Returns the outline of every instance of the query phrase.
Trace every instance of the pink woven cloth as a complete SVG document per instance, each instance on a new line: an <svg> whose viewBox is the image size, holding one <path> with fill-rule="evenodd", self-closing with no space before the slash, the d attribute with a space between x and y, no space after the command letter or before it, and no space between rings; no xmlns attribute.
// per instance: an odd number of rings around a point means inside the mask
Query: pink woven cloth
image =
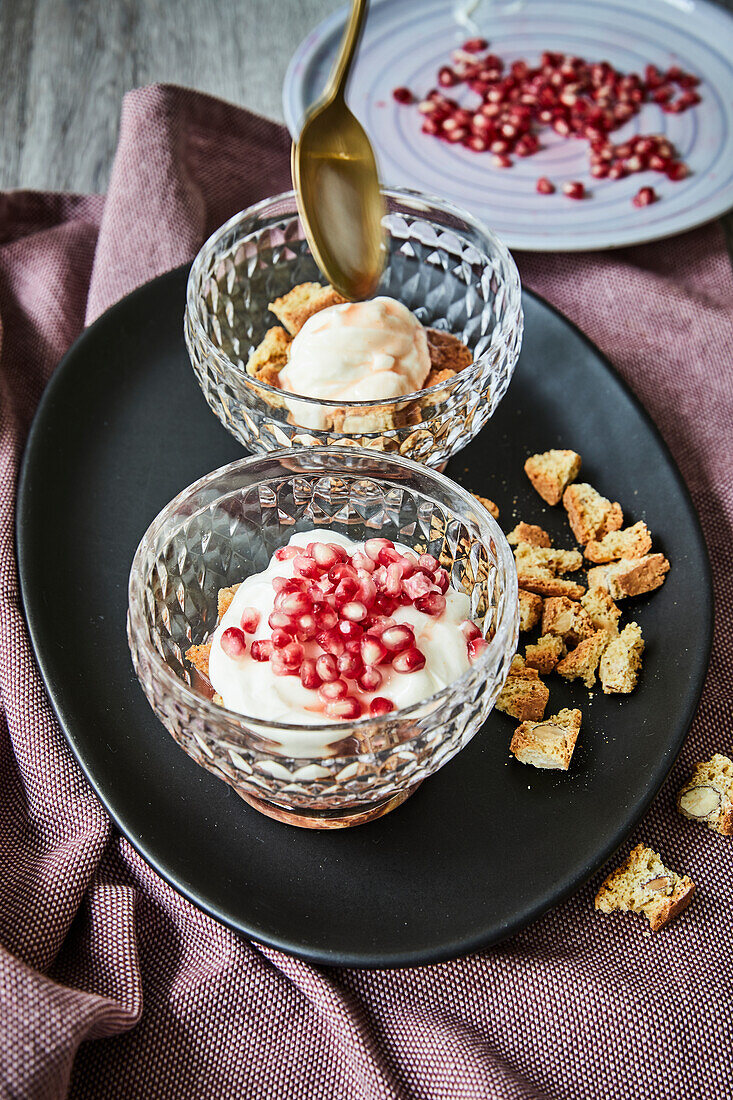
<svg viewBox="0 0 733 1100"><path fill-rule="evenodd" d="M110 825L60 734L35 667L20 606L13 542L14 498L18 463L37 401L61 355L88 322L139 283L191 259L208 233L241 207L287 187L289 140L280 126L187 90L156 85L130 94L124 102L119 145L107 197L14 193L0 195L0 690L0 1096L22 1100L65 1097L224 1100L245 1097L368 1100L594 1100L599 1097L720 1098L733 1095L732 901L733 842L680 820L673 797L694 760L731 748L733 589L730 548L733 543L733 281L721 229L713 224L677 239L615 253L519 257L524 281L560 307L607 353L647 406L673 450L700 513L714 566L717 603L715 648L702 704L677 767L634 837L658 846L671 867L690 873L700 888L691 908L667 930L650 937L637 917L602 918L592 911L600 874L566 903L503 945L455 962L410 970L375 972L319 968L245 941L201 913L162 882Z"/></svg>

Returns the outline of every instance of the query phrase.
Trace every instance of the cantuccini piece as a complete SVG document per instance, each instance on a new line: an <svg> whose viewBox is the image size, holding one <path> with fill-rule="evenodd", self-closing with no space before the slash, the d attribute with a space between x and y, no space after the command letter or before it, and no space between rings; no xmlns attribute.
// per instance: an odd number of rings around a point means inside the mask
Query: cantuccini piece
<svg viewBox="0 0 733 1100"><path fill-rule="evenodd" d="M733 760L722 754L715 753L708 761L697 763L689 781L680 791L677 797L677 806L680 813L691 820L704 824L709 828L724 836L733 836Z"/></svg>
<svg viewBox="0 0 733 1100"><path fill-rule="evenodd" d="M606 590L597 588L590 588L582 598L580 602L583 608L587 613L595 629L604 629L613 634L617 633L621 610L616 604Z"/></svg>
<svg viewBox="0 0 733 1100"><path fill-rule="evenodd" d="M566 648L563 638L552 634L546 634L538 638L537 643L526 645L525 656L525 662L527 666L534 668L542 675L546 675L553 671L560 660L565 656Z"/></svg>
<svg viewBox="0 0 733 1100"><path fill-rule="evenodd" d="M625 559L605 565L595 567L589 570L587 574L589 589L598 588L604 590L615 600L647 593L661 586L670 567L668 560L660 553L653 553L638 559Z"/></svg>
<svg viewBox="0 0 733 1100"><path fill-rule="evenodd" d="M533 630L539 622L542 615L543 600L541 596L524 590L520 588L518 593L519 605L519 631L526 632Z"/></svg>
<svg viewBox="0 0 733 1100"><path fill-rule="evenodd" d="M595 632L577 645L556 667L557 673L569 681L581 679L587 688L592 688L596 681L596 672L603 653L609 642L610 637L606 631L601 630Z"/></svg>
<svg viewBox="0 0 733 1100"><path fill-rule="evenodd" d="M542 722L524 722L516 730L510 744L510 752L522 763L543 769L568 770L580 729L582 717L580 709L563 709Z"/></svg>
<svg viewBox="0 0 733 1100"><path fill-rule="evenodd" d="M277 381L280 370L285 366L288 360L288 351L291 339L288 333L280 326L275 326L267 331L262 341L251 353L246 368L248 374L271 385L277 385Z"/></svg>
<svg viewBox="0 0 733 1100"><path fill-rule="evenodd" d="M579 602L563 597L550 597L544 601L542 616L542 633L559 636L570 648L594 634L594 628L591 618Z"/></svg>
<svg viewBox="0 0 733 1100"><path fill-rule="evenodd" d="M211 642L205 644L192 646L188 648L185 654L186 658L201 675L208 678L209 664L209 660L211 648Z"/></svg>
<svg viewBox="0 0 733 1100"><path fill-rule="evenodd" d="M240 585L240 583L220 589L217 596L217 606L218 620L220 621L229 608Z"/></svg>
<svg viewBox="0 0 733 1100"><path fill-rule="evenodd" d="M548 504L555 505L559 503L568 484L576 478L580 470L581 464L581 456L572 450L552 449L546 452L530 456L525 462L524 469L533 487Z"/></svg>
<svg viewBox="0 0 733 1100"><path fill-rule="evenodd" d="M445 378L451 377L472 364L473 358L471 350L457 337L451 333L427 327L426 333L431 364L432 373L439 374L445 374ZM426 387L445 379L439 378L431 382L429 376Z"/></svg>
<svg viewBox="0 0 733 1100"><path fill-rule="evenodd" d="M588 483L576 483L568 487L563 494L563 504L567 512L570 525L578 542L584 545L593 540L600 540L609 532L618 530L623 525L623 513L619 502L612 502L600 494Z"/></svg>
<svg viewBox="0 0 733 1100"><path fill-rule="evenodd" d="M496 504L490 499L475 493L470 494L490 513L495 520L498 520L499 516L499 510Z"/></svg>
<svg viewBox="0 0 733 1100"><path fill-rule="evenodd" d="M628 694L635 689L642 663L644 644L641 628L634 622L629 624L619 633L613 636L600 658L599 676L604 694Z"/></svg>
<svg viewBox="0 0 733 1100"><path fill-rule="evenodd" d="M520 721L538 721L542 719L549 697L549 690L539 677L536 669L527 667L522 657L518 655L513 659L509 674L495 705L497 709Z"/></svg>
<svg viewBox="0 0 733 1100"><path fill-rule="evenodd" d="M518 582L521 588L545 597L564 596L570 599L578 600L585 592L585 587L573 581L558 577L549 568L542 566L524 566L520 569L518 565Z"/></svg>
<svg viewBox="0 0 733 1100"><path fill-rule="evenodd" d="M645 915L652 931L657 931L669 922L689 905L695 888L691 879L685 875L680 875L666 868L658 854L642 844L638 844L623 863L605 879L595 898L595 909L607 914L618 911L639 913Z"/></svg>
<svg viewBox="0 0 733 1100"><path fill-rule="evenodd" d="M554 575L576 571L582 567L583 562L582 555L577 550L564 550L535 545L520 541L513 550L518 570L536 566L548 568Z"/></svg>
<svg viewBox="0 0 733 1100"><path fill-rule="evenodd" d="M286 294L268 304L268 308L278 319L291 336L295 336L311 316L320 311L333 305L346 303L346 299L331 287L312 282L299 284Z"/></svg>
<svg viewBox="0 0 733 1100"><path fill-rule="evenodd" d="M648 554L651 549L652 543L651 535L647 526L642 520L627 528L609 532L599 541L590 541L585 548L585 558L595 563L604 563L616 560L640 558Z"/></svg>
<svg viewBox="0 0 733 1100"><path fill-rule="evenodd" d="M524 543L530 546L549 548L551 545L551 540L549 534L538 525L528 524L522 520L507 536L507 540L510 545L518 545Z"/></svg>

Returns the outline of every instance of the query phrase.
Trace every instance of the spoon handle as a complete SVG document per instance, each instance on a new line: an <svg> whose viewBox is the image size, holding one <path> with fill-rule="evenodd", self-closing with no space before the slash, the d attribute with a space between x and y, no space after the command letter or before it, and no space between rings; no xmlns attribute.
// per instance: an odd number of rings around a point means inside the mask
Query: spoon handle
<svg viewBox="0 0 733 1100"><path fill-rule="evenodd" d="M323 99L330 100L344 96L345 86L348 79L365 20L368 6L368 0L353 0L348 23L342 41L339 54L328 81Z"/></svg>

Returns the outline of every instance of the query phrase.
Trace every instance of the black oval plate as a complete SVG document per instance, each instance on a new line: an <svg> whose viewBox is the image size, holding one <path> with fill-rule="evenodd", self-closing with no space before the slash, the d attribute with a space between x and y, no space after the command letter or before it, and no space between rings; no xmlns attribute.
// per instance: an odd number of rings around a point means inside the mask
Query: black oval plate
<svg viewBox="0 0 733 1100"><path fill-rule="evenodd" d="M372 824L335 833L298 830L262 817L184 754L154 717L133 673L125 633L128 572L137 543L154 516L178 491L206 472L241 456L241 449L211 414L195 382L181 335L187 270L179 269L143 287L105 313L73 346L47 386L29 438L19 490L18 543L23 600L38 662L65 735L91 783L120 829L164 878L201 908L248 936L320 963L393 967L442 960L483 947L516 931L580 886L621 843L663 783L692 720L705 674L711 634L712 604L709 564L697 518L679 473L651 421L610 365L579 331L540 299L525 293L526 333L518 371L499 410L477 439L450 463L448 475L498 502L506 530L518 517L545 524L563 547L573 545L562 509L545 508L521 471L527 453L567 445L582 453L584 477L622 504L631 522L644 517L673 566L662 590L624 606L642 625L648 645L641 685L629 698L608 697L552 679L550 707L580 704L585 720L569 774L542 772L519 764L507 754L513 721L495 712L472 743L396 812Z"/></svg>

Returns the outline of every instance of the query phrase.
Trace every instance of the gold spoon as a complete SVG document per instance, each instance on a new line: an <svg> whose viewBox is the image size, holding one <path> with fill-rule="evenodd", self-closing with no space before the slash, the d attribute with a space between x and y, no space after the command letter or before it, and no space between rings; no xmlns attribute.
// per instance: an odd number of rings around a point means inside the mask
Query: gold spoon
<svg viewBox="0 0 733 1100"><path fill-rule="evenodd" d="M362 300L374 294L385 262L384 233L381 222L386 210L381 194L374 153L366 132L345 104L344 92L366 14L368 0L354 0L339 55L323 95L309 111L298 139L292 147L291 167L298 208L310 248L322 273L331 285L348 300Z"/></svg>

